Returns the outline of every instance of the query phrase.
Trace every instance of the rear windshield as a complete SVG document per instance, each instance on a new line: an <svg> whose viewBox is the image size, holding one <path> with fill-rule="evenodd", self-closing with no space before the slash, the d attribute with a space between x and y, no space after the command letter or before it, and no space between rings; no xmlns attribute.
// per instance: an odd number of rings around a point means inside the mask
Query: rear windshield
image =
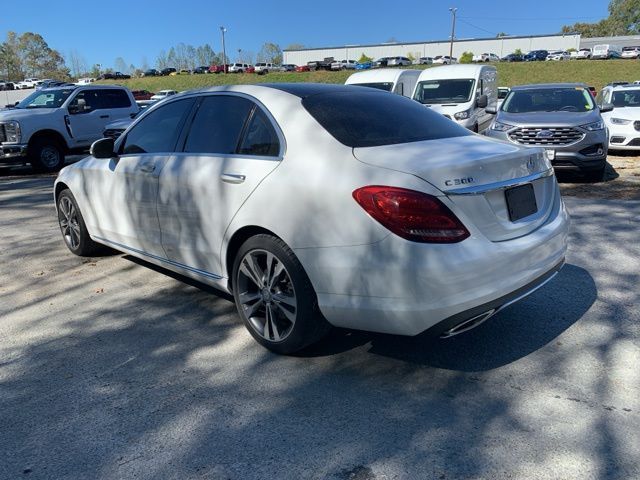
<svg viewBox="0 0 640 480"><path fill-rule="evenodd" d="M469 131L441 115L418 103L400 95L391 95L354 88L354 92L338 92L312 95L302 100L303 107L334 137L345 146L356 148L387 145L472 135Z"/></svg>

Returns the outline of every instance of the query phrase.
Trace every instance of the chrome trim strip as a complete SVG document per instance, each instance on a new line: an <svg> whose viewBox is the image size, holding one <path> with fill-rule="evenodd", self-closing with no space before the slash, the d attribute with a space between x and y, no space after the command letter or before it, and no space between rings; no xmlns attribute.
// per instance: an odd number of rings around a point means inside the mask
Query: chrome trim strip
<svg viewBox="0 0 640 480"><path fill-rule="evenodd" d="M92 238L101 242L109 244L119 248L159 261L202 276L210 279L219 280L224 278L222 276L187 266L183 264L137 249L103 238L104 237L93 236Z"/></svg>
<svg viewBox="0 0 640 480"><path fill-rule="evenodd" d="M480 195L490 191L509 188L530 183L541 178L552 176L554 172L553 168L527 176L514 179L511 179L484 185L467 187L450 190L444 190L445 195Z"/></svg>
<svg viewBox="0 0 640 480"><path fill-rule="evenodd" d="M541 283L530 290L515 298L509 301L496 309L494 313L495 314L501 311L507 307L521 300L530 295L536 291L541 288L557 276L560 270L554 272L551 276ZM559 267L562 268L562 265Z"/></svg>

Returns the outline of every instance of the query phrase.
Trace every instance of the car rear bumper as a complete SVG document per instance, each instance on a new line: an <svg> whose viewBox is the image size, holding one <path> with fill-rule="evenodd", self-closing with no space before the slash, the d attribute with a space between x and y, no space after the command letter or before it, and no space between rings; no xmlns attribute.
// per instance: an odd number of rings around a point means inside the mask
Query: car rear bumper
<svg viewBox="0 0 640 480"><path fill-rule="evenodd" d="M497 309L523 296L561 266L566 253L569 218L558 193L553 212L545 224L527 235L506 241L492 242L476 230L463 242L447 245L423 244L407 241L391 234L380 242L370 245L316 249L296 249L296 254L307 272L317 293L319 307L326 319L334 326L401 335L416 335L428 329L439 332L450 329L453 325L491 309Z"/></svg>

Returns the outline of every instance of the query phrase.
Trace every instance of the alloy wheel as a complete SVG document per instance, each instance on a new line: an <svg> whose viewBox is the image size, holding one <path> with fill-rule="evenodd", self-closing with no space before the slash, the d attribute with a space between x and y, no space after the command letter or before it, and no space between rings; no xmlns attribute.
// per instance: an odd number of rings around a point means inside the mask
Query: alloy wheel
<svg viewBox="0 0 640 480"><path fill-rule="evenodd" d="M289 273L280 259L267 250L256 249L247 252L241 260L237 275L236 284L240 306L250 325L258 335L270 342L279 342L285 340L293 330L296 321L297 311L297 300L294 286Z"/></svg>
<svg viewBox="0 0 640 480"><path fill-rule="evenodd" d="M80 244L81 234L78 213L73 203L67 196L61 198L59 203L58 214L59 221L63 237L68 247L72 250L76 250Z"/></svg>

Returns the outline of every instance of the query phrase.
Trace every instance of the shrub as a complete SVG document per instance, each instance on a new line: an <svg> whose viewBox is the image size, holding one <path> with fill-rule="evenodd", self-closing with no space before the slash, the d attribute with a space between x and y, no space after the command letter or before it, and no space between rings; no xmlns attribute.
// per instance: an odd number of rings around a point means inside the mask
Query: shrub
<svg viewBox="0 0 640 480"><path fill-rule="evenodd" d="M362 54L359 60L358 59L358 63L362 63L371 62L374 60L372 58L367 56L363 53Z"/></svg>
<svg viewBox="0 0 640 480"><path fill-rule="evenodd" d="M465 64L472 63L473 55L473 53L471 52L463 52L458 61L460 62L458 63Z"/></svg>

